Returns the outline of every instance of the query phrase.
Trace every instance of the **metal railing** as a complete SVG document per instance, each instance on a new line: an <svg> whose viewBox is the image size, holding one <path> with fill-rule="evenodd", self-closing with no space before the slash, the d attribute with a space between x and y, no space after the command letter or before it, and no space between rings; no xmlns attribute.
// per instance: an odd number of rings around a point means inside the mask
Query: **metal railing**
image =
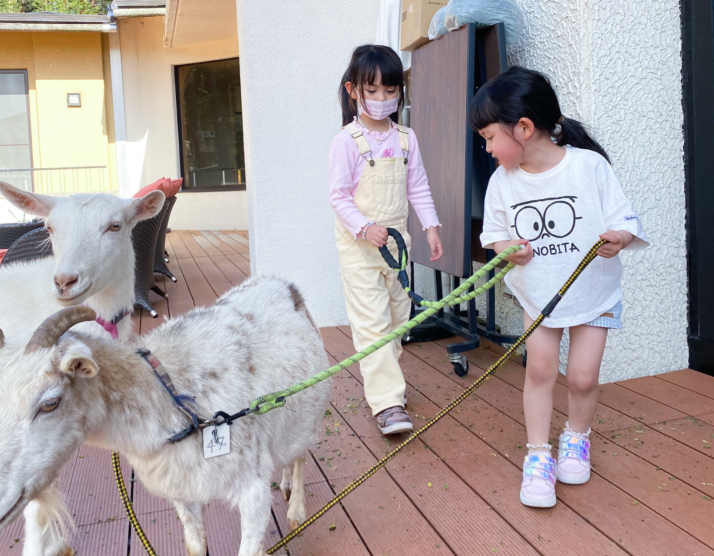
<svg viewBox="0 0 714 556"><path fill-rule="evenodd" d="M22 169L0 169L0 180L5 181L18 188L37 193L52 195L66 195L78 193L96 193L100 192L107 193L113 192L111 180L107 166L85 166L83 167L65 167Z"/></svg>

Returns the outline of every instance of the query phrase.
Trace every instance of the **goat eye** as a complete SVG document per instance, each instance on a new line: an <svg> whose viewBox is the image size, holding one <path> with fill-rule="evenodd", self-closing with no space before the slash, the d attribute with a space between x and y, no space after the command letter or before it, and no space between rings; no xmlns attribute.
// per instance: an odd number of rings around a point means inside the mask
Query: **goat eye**
<svg viewBox="0 0 714 556"><path fill-rule="evenodd" d="M121 224L117 223L113 223L109 228L110 231L116 232L120 230L121 230Z"/></svg>
<svg viewBox="0 0 714 556"><path fill-rule="evenodd" d="M39 413L50 413L54 411L59 407L62 398L55 398L47 401L42 404L39 409Z"/></svg>

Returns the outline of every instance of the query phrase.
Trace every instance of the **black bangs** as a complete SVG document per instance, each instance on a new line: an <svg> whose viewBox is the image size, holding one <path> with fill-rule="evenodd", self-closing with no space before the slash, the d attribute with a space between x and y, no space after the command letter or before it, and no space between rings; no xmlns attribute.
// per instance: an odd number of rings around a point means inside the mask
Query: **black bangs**
<svg viewBox="0 0 714 556"><path fill-rule="evenodd" d="M498 106L490 97L487 91L479 97L479 93L484 89L482 87L472 101L469 113L469 122L471 127L475 132L483 129L494 123L501 123L501 117L499 113Z"/></svg>

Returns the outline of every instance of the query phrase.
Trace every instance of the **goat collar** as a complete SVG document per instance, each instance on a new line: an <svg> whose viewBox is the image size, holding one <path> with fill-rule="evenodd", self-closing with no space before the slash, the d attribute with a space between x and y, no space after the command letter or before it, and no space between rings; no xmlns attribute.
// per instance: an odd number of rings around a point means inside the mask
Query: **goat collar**
<svg viewBox="0 0 714 556"><path fill-rule="evenodd" d="M100 317L95 320L96 323L103 327L106 331L110 333L112 339L118 339L119 335L118 330L118 324L122 319L131 314L131 310L125 310L115 316L112 320L108 321Z"/></svg>
<svg viewBox="0 0 714 556"><path fill-rule="evenodd" d="M168 373L158 359L149 350L143 349L138 349L137 354L144 358L151 367L154 373L166 390L171 396L178 410L185 414L192 421L188 427L169 438L167 442L173 444L180 442L190 435L198 430L200 421L197 415L187 404L195 401L195 398L185 395L180 395L176 390Z"/></svg>

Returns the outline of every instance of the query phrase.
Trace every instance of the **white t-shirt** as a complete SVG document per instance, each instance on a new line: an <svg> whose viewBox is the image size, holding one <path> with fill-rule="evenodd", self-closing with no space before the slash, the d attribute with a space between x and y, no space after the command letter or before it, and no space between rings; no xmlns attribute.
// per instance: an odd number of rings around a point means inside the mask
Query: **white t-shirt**
<svg viewBox="0 0 714 556"><path fill-rule="evenodd" d="M566 146L566 154L559 164L547 172L532 174L519 168L511 171L499 167L491 178L486 192L483 231L480 237L483 246L506 240L529 239L533 249L533 259L524 266L517 265L504 279L531 318L535 319L552 299L602 233L610 230L631 232L636 238L627 249L645 249L649 244L643 228L609 163L599 153ZM609 311L622 297L621 283L622 267L619 257L607 259L598 256L578 278L543 325L552 328L564 328L584 324Z"/></svg>

